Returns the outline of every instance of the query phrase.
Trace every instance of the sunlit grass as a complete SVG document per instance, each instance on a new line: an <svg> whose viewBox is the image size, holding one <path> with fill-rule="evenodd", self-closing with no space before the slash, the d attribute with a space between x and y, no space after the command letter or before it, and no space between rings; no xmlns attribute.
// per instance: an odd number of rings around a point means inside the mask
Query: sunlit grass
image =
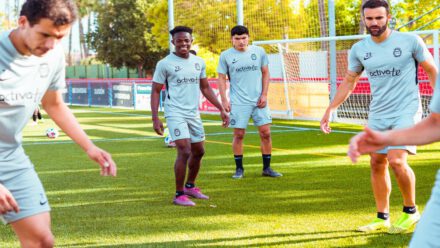
<svg viewBox="0 0 440 248"><path fill-rule="evenodd" d="M28 126L24 133L26 151L34 163L47 192L52 208L52 225L58 247L406 247L412 235L363 234L352 231L358 226L370 221L375 215L374 202L369 181L368 157L362 157L360 164L352 165L346 156L347 143L353 132L361 130L359 126L336 124L332 128L349 132L324 135L318 131L319 124L315 122L276 120L273 129L273 167L285 175L281 178L265 178L261 176L261 158L259 137L254 127L249 127L245 142L245 179L231 180L234 164L231 145L232 130L221 128L218 116L203 116L207 135L206 152L197 184L211 197L209 201L196 200L197 206L192 208L172 206L174 187L173 164L176 150L164 147L163 139L153 134L149 113L121 109L73 108L80 122L84 124L88 133L99 146L111 152L118 165L118 178L100 178L98 167L87 159L86 155L62 133L58 139L50 140L44 136L46 128L55 126L49 119L37 126ZM417 176L417 197L419 208L423 208L429 197L438 165L437 152L440 146L436 144L419 148L419 156L410 156L410 162ZM391 217L394 221L401 212L401 197L393 178L394 189L391 199ZM0 228L0 247L18 247L17 241L9 228Z"/></svg>

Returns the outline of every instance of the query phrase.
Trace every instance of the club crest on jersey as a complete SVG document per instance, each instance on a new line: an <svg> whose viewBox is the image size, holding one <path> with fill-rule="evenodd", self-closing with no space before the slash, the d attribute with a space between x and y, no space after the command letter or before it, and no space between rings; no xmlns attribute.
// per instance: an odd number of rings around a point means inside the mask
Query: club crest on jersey
<svg viewBox="0 0 440 248"><path fill-rule="evenodd" d="M39 69L39 73L41 78L45 78L48 77L50 69L49 70L49 65L46 63L42 63L41 65L40 63Z"/></svg>
<svg viewBox="0 0 440 248"><path fill-rule="evenodd" d="M175 129L174 132L175 136L177 136L177 137L181 135L181 133L179 129Z"/></svg>
<svg viewBox="0 0 440 248"><path fill-rule="evenodd" d="M257 59L257 55L256 54L252 54L251 57L252 60L256 60Z"/></svg>
<svg viewBox="0 0 440 248"><path fill-rule="evenodd" d="M394 57L400 57L402 55L402 51L401 48L397 47L399 48L395 48L393 52Z"/></svg>
<svg viewBox="0 0 440 248"><path fill-rule="evenodd" d="M201 68L199 63L195 63L195 68L198 72L199 70L200 72Z"/></svg>

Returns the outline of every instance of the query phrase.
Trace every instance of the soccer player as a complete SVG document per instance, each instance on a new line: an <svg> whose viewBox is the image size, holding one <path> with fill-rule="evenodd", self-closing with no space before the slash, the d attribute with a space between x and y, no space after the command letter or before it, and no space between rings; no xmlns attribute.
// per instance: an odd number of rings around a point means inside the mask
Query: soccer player
<svg viewBox="0 0 440 248"><path fill-rule="evenodd" d="M370 153L387 146L395 146L407 144L416 145L421 145L431 143L436 141L440 141L440 85L437 81L435 92L430 105L431 113L427 118L410 128L403 129L384 132L379 132L366 128L365 131L357 135L351 139L348 154L353 162L357 162L358 157L362 154ZM431 197L427 205L410 243L410 247L414 248L425 247L437 247L440 243L440 170L439 170L436 177L436 181L432 191Z"/></svg>
<svg viewBox="0 0 440 248"><path fill-rule="evenodd" d="M157 134L162 135L164 130L163 125L158 115L158 110L160 94L164 84L166 88L165 94L164 112L168 128L173 141L175 142L177 150L177 156L174 166L176 188L176 192L173 203L182 206L195 206L195 203L188 198L188 196L200 199L210 199L207 195L203 194L199 188L195 187L195 183L201 164L202 158L205 152L204 145L205 135L198 108L199 106L200 91L213 104L219 109L225 127L228 123L228 115L218 100L208 82L206 74L206 65L202 58L196 56L190 53L190 49L193 41L191 28L183 26L177 26L169 32L172 36L172 42L175 47L175 51L160 61L158 62L153 78L152 94L151 99L153 127ZM186 170L189 167L188 175L185 184Z"/></svg>
<svg viewBox="0 0 440 248"><path fill-rule="evenodd" d="M18 237L22 247L54 247L54 239L51 230L50 208L45 192L32 163L26 155L22 146L22 131L40 101L46 112L64 132L68 135L86 152L89 157L100 165L102 175L116 175L116 166L109 154L94 145L81 128L76 120L63 101L60 89L65 86L65 60L63 51L60 41L69 31L77 16L75 4L72 0L27 0L22 7L18 21L18 26L15 30L5 32L0 35L0 205L0 218L4 223L8 223Z"/></svg>
<svg viewBox="0 0 440 248"><path fill-rule="evenodd" d="M330 133L329 119L335 109L346 100L356 86L357 81L364 69L370 82L372 98L368 122L368 127L379 131L410 127L421 119L421 105L417 77L417 68L420 64L428 75L432 87L436 81L437 69L433 59L422 40L418 36L402 33L389 29L387 25L391 17L388 3L384 0L369 0L362 5L363 19L370 36L355 44L350 51L348 69L343 82L339 87L334 99L327 109L321 120L321 130L325 133ZM416 208L415 195L415 176L407 161L408 154L416 154L416 146L389 146L383 149L370 153L371 180L377 211L377 217L369 224L359 227L358 231L367 232L376 230L387 229L389 233L401 233L406 231L414 225L419 220L420 215ZM393 170L403 197L403 212L399 219L391 226L389 218L389 198L391 191L391 183L388 166Z"/></svg>
<svg viewBox="0 0 440 248"><path fill-rule="evenodd" d="M233 140L232 146L233 150L236 167L236 171L232 178L236 179L240 179L244 176L243 157L243 142L249 119L252 117L254 125L258 127L261 143L261 148L263 163L263 167L262 176L279 177L283 175L275 171L270 167L272 146L270 127L272 121L270 111L267 102L267 97L270 79L268 65L268 58L263 48L251 45L249 45L249 31L245 26L237 25L231 29L231 37L233 47L221 53L217 70L218 76L219 90L223 106L227 112L230 112L230 120L229 127L234 129ZM226 95L226 80L228 76L230 84L230 103Z"/></svg>

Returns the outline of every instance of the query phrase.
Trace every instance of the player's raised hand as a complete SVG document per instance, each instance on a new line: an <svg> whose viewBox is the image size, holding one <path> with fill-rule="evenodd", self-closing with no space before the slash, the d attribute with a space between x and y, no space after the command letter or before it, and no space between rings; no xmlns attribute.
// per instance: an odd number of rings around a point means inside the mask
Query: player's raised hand
<svg viewBox="0 0 440 248"><path fill-rule="evenodd" d="M17 203L12 195L9 190L4 187L4 186L0 184L0 214L3 215L9 212L13 211L17 213L19 212L19 208Z"/></svg>
<svg viewBox="0 0 440 248"><path fill-rule="evenodd" d="M93 160L99 164L101 168L101 175L104 176L116 176L117 172L117 168L115 163L109 153L101 149L96 146L93 146L87 150L87 154L89 158Z"/></svg>
<svg viewBox="0 0 440 248"><path fill-rule="evenodd" d="M331 110L327 110L323 116L320 122L320 127L321 131L327 134L331 132L330 123Z"/></svg>
<svg viewBox="0 0 440 248"><path fill-rule="evenodd" d="M267 96L261 95L257 103L257 107L259 108L263 108L266 107L267 103Z"/></svg>
<svg viewBox="0 0 440 248"><path fill-rule="evenodd" d="M153 121L153 128L154 130L157 134L162 136L164 132L164 128L163 124L160 120L159 118L154 118Z"/></svg>

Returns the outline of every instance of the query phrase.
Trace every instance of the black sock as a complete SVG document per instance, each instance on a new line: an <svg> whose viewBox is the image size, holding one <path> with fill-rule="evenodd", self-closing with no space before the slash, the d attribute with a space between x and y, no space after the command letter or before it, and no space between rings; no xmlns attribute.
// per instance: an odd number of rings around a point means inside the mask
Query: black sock
<svg viewBox="0 0 440 248"><path fill-rule="evenodd" d="M37 120L37 115L33 115L32 118L35 123Z"/></svg>
<svg viewBox="0 0 440 248"><path fill-rule="evenodd" d="M377 218L383 219L384 220L388 220L389 218L389 213L387 213L377 212Z"/></svg>
<svg viewBox="0 0 440 248"><path fill-rule="evenodd" d="M271 154L262 154L263 162L263 170L264 170L270 167L271 158Z"/></svg>
<svg viewBox="0 0 440 248"><path fill-rule="evenodd" d="M240 169L244 170L243 165L243 155L234 155L235 163L236 165L236 169Z"/></svg>
<svg viewBox="0 0 440 248"><path fill-rule="evenodd" d="M178 197L182 195L184 195L184 191L176 191L176 195L174 196Z"/></svg>
<svg viewBox="0 0 440 248"><path fill-rule="evenodd" d="M40 121L42 118L42 116L40 112L39 113L38 111L37 116Z"/></svg>
<svg viewBox="0 0 440 248"><path fill-rule="evenodd" d="M194 188L195 186L195 184L193 183L188 183L188 182L185 184L185 188Z"/></svg>
<svg viewBox="0 0 440 248"><path fill-rule="evenodd" d="M417 210L415 206L411 206L407 207L409 206L404 206L403 208L403 212L410 214L413 214L417 212Z"/></svg>

